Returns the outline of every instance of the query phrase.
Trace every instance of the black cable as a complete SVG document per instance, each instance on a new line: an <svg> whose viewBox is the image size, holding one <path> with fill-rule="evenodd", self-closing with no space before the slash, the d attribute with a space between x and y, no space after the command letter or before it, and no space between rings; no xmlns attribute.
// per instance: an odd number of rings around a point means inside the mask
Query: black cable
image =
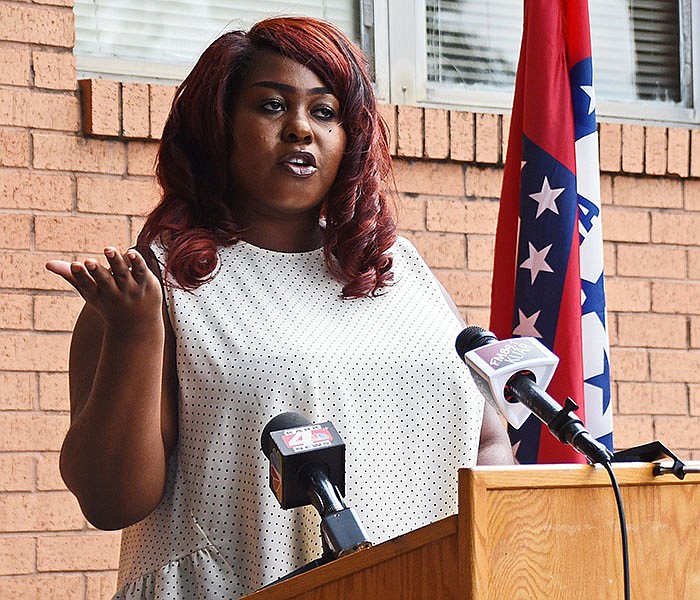
<svg viewBox="0 0 700 600"><path fill-rule="evenodd" d="M623 568L624 584L624 596L625 600L631 600L630 590L629 554L626 522L623 504L620 489L610 462L606 460L603 465L610 477L615 496L619 517L621 532Z"/></svg>

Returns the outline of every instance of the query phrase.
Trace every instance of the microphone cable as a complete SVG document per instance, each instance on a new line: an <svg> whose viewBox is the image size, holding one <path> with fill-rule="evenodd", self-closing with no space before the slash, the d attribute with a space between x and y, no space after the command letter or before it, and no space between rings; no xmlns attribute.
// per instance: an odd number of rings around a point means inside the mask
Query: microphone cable
<svg viewBox="0 0 700 600"><path fill-rule="evenodd" d="M630 600L631 596L630 585L629 553L627 531L626 520L622 498L620 488L615 475L610 461L606 461L601 463L607 472L610 478L614 493L616 502L620 525L621 533L623 571L624 587L624 600Z"/></svg>

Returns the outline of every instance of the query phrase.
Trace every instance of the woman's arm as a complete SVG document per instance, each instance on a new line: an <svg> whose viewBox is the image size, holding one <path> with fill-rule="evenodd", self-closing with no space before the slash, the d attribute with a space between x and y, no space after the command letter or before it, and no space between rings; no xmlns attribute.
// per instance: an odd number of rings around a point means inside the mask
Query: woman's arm
<svg viewBox="0 0 700 600"><path fill-rule="evenodd" d="M110 270L89 259L85 264L51 261L46 267L65 278L80 292L86 302L74 329L69 363L71 408L71 424L62 447L60 461L61 474L67 486L76 496L87 519L100 529L120 529L143 518L156 507L162 496L166 480L168 455L176 441L176 377L172 334L166 331L160 284L137 252L130 250L124 258L111 247L105 251Z"/></svg>
<svg viewBox="0 0 700 600"><path fill-rule="evenodd" d="M509 439L504 426L494 408L487 402L485 401L479 448L477 459L477 465L510 465L515 464Z"/></svg>

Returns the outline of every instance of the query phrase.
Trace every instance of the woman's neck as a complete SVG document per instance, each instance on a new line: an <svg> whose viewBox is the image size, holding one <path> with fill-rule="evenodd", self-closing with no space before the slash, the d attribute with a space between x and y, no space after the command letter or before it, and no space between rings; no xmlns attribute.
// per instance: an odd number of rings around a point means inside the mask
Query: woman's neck
<svg viewBox="0 0 700 600"><path fill-rule="evenodd" d="M290 220L275 222L256 223L244 228L240 233L240 239L257 247L280 252L304 252L320 248L323 244L323 231L317 219L312 223L301 223Z"/></svg>

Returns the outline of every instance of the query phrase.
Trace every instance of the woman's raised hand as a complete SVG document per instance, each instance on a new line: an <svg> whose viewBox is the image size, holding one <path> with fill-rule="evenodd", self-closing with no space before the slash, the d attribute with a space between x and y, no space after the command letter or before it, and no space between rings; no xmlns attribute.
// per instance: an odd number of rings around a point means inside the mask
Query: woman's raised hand
<svg viewBox="0 0 700 600"><path fill-rule="evenodd" d="M121 331L162 322L162 293L160 284L156 276L151 272L142 256L132 248L122 255L113 247L108 247L103 251L110 268L105 268L97 260L87 259L83 263L54 260L47 262L46 269L62 277L76 289L87 303L103 318L106 328Z"/></svg>

